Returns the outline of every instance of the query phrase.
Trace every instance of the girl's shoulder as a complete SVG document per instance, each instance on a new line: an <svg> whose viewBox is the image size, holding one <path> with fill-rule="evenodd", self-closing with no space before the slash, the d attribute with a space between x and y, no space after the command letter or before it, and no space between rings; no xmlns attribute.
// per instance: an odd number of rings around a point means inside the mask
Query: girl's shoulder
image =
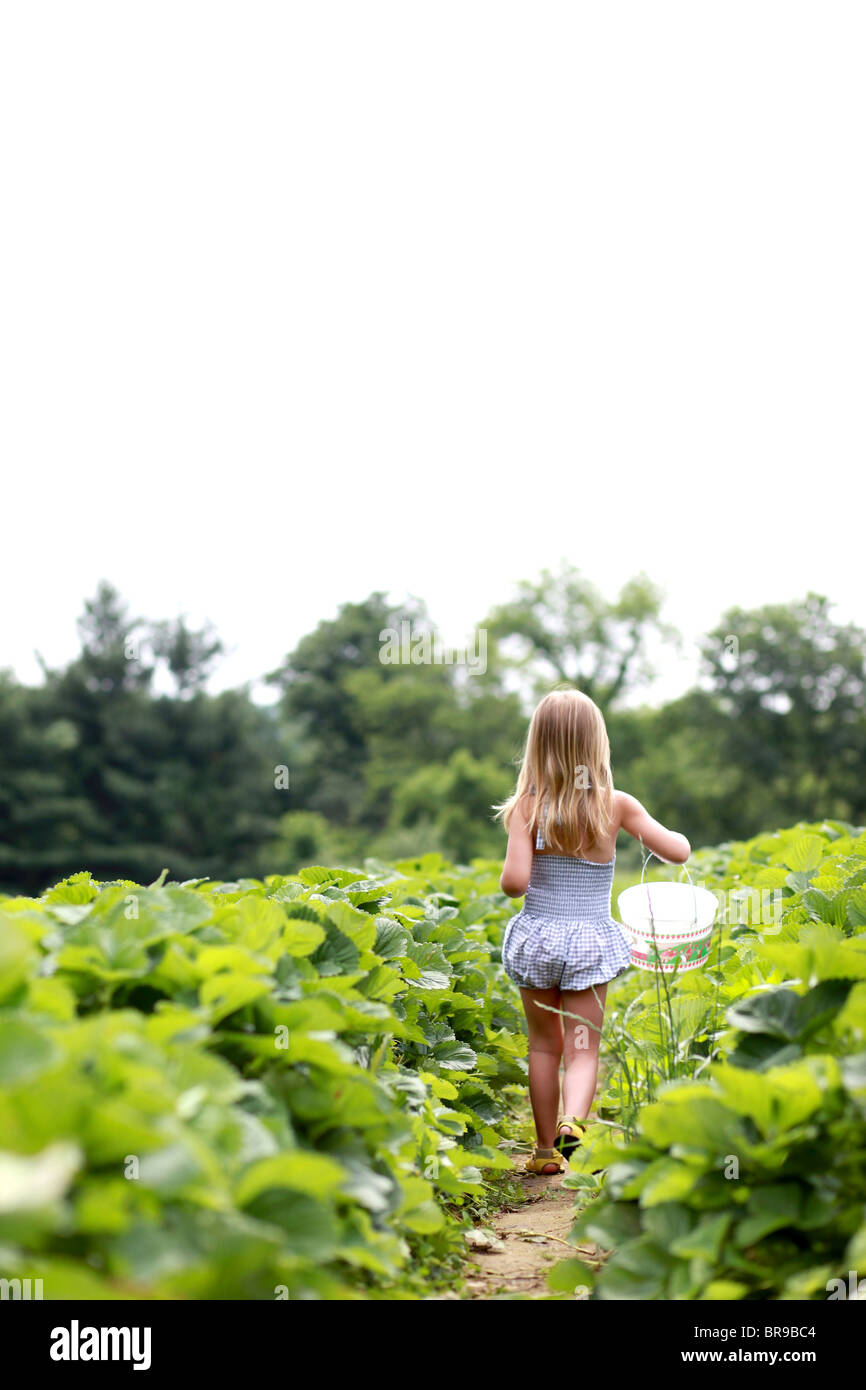
<svg viewBox="0 0 866 1390"><path fill-rule="evenodd" d="M621 827L624 814L630 801L634 800L628 794L619 789L613 788L612 805L613 819L618 829Z"/></svg>
<svg viewBox="0 0 866 1390"><path fill-rule="evenodd" d="M646 809L636 797L622 790L615 789L613 802L614 816L618 829L625 828L627 823L637 815L647 816Z"/></svg>
<svg viewBox="0 0 866 1390"><path fill-rule="evenodd" d="M517 804L523 818L529 823L533 816L535 808L536 796L534 787L522 795Z"/></svg>

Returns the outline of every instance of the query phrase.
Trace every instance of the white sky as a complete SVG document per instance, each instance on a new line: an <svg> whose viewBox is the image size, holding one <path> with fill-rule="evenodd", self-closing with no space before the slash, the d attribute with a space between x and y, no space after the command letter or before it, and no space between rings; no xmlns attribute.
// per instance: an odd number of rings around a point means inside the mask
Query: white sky
<svg viewBox="0 0 866 1390"><path fill-rule="evenodd" d="M35 680L34 648L56 665L76 652L75 616L104 576L146 617L212 618L230 649L214 689L265 673L320 619L377 588L424 597L447 642L462 643L490 605L565 556L611 593L640 568L667 588L666 616L693 640L730 605L792 600L813 587L839 601L838 617L866 622L863 547L866 186L863 175L866 9L847 3L481 3L471 0L262 3L29 3L4 6L0 23L0 118L5 211L0 226L0 369L4 386L1 664ZM682 663L666 665L658 692L671 694L691 676L689 645Z"/></svg>

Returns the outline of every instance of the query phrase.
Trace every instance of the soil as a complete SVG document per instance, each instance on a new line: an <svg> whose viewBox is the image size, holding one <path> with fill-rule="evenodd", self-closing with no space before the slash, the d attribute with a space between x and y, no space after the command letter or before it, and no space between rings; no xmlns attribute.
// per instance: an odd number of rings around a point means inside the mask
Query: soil
<svg viewBox="0 0 866 1390"><path fill-rule="evenodd" d="M559 1295L552 1292L547 1282L547 1271L558 1261L569 1258L583 1259L590 1268L597 1267L599 1253L593 1244L574 1246L566 1241L574 1220L574 1190L561 1186L566 1174L532 1175L522 1172L523 1156L516 1156L515 1165L517 1179L526 1197L519 1206L506 1208L488 1220L483 1230L493 1232L502 1248L471 1250L466 1282L466 1298L475 1299L516 1296L530 1299L586 1296L579 1284L577 1293Z"/></svg>

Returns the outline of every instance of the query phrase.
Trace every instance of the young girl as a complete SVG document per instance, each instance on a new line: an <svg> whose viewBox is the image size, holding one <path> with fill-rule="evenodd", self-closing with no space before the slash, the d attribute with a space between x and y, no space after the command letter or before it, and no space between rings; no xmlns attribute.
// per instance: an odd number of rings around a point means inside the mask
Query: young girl
<svg viewBox="0 0 866 1390"><path fill-rule="evenodd" d="M529 1172L549 1174L567 1168L567 1155L578 1145L594 1098L607 982L627 970L631 950L622 928L609 913L618 830L627 831L661 859L681 865L691 854L688 839L655 821L637 799L613 788L608 736L600 708L585 694L570 688L545 695L532 716L516 790L509 800L495 809L509 834L500 887L510 897L526 896L522 910L507 924L501 956L506 973L520 987L529 1035L529 1090L538 1141L525 1167ZM558 1120L561 1061L563 1065L562 1112ZM594 1026L577 1024L568 1014L578 1015Z"/></svg>

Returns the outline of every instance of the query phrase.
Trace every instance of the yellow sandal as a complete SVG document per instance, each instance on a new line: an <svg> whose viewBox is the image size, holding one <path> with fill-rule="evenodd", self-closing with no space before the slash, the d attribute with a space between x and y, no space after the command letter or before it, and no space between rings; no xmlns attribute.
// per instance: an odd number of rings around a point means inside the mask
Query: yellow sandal
<svg viewBox="0 0 866 1390"><path fill-rule="evenodd" d="M584 1121L573 1115L565 1115L558 1122L555 1143L556 1149L568 1158L580 1144L586 1129L586 1125ZM573 1133L561 1133L564 1127Z"/></svg>
<svg viewBox="0 0 866 1390"><path fill-rule="evenodd" d="M536 1145L533 1149L532 1155L527 1159L524 1166L527 1172L545 1176L554 1176L558 1173L568 1168L568 1164L562 1153L554 1149L541 1148ZM549 1173L545 1172L545 1167L557 1164L555 1171Z"/></svg>

